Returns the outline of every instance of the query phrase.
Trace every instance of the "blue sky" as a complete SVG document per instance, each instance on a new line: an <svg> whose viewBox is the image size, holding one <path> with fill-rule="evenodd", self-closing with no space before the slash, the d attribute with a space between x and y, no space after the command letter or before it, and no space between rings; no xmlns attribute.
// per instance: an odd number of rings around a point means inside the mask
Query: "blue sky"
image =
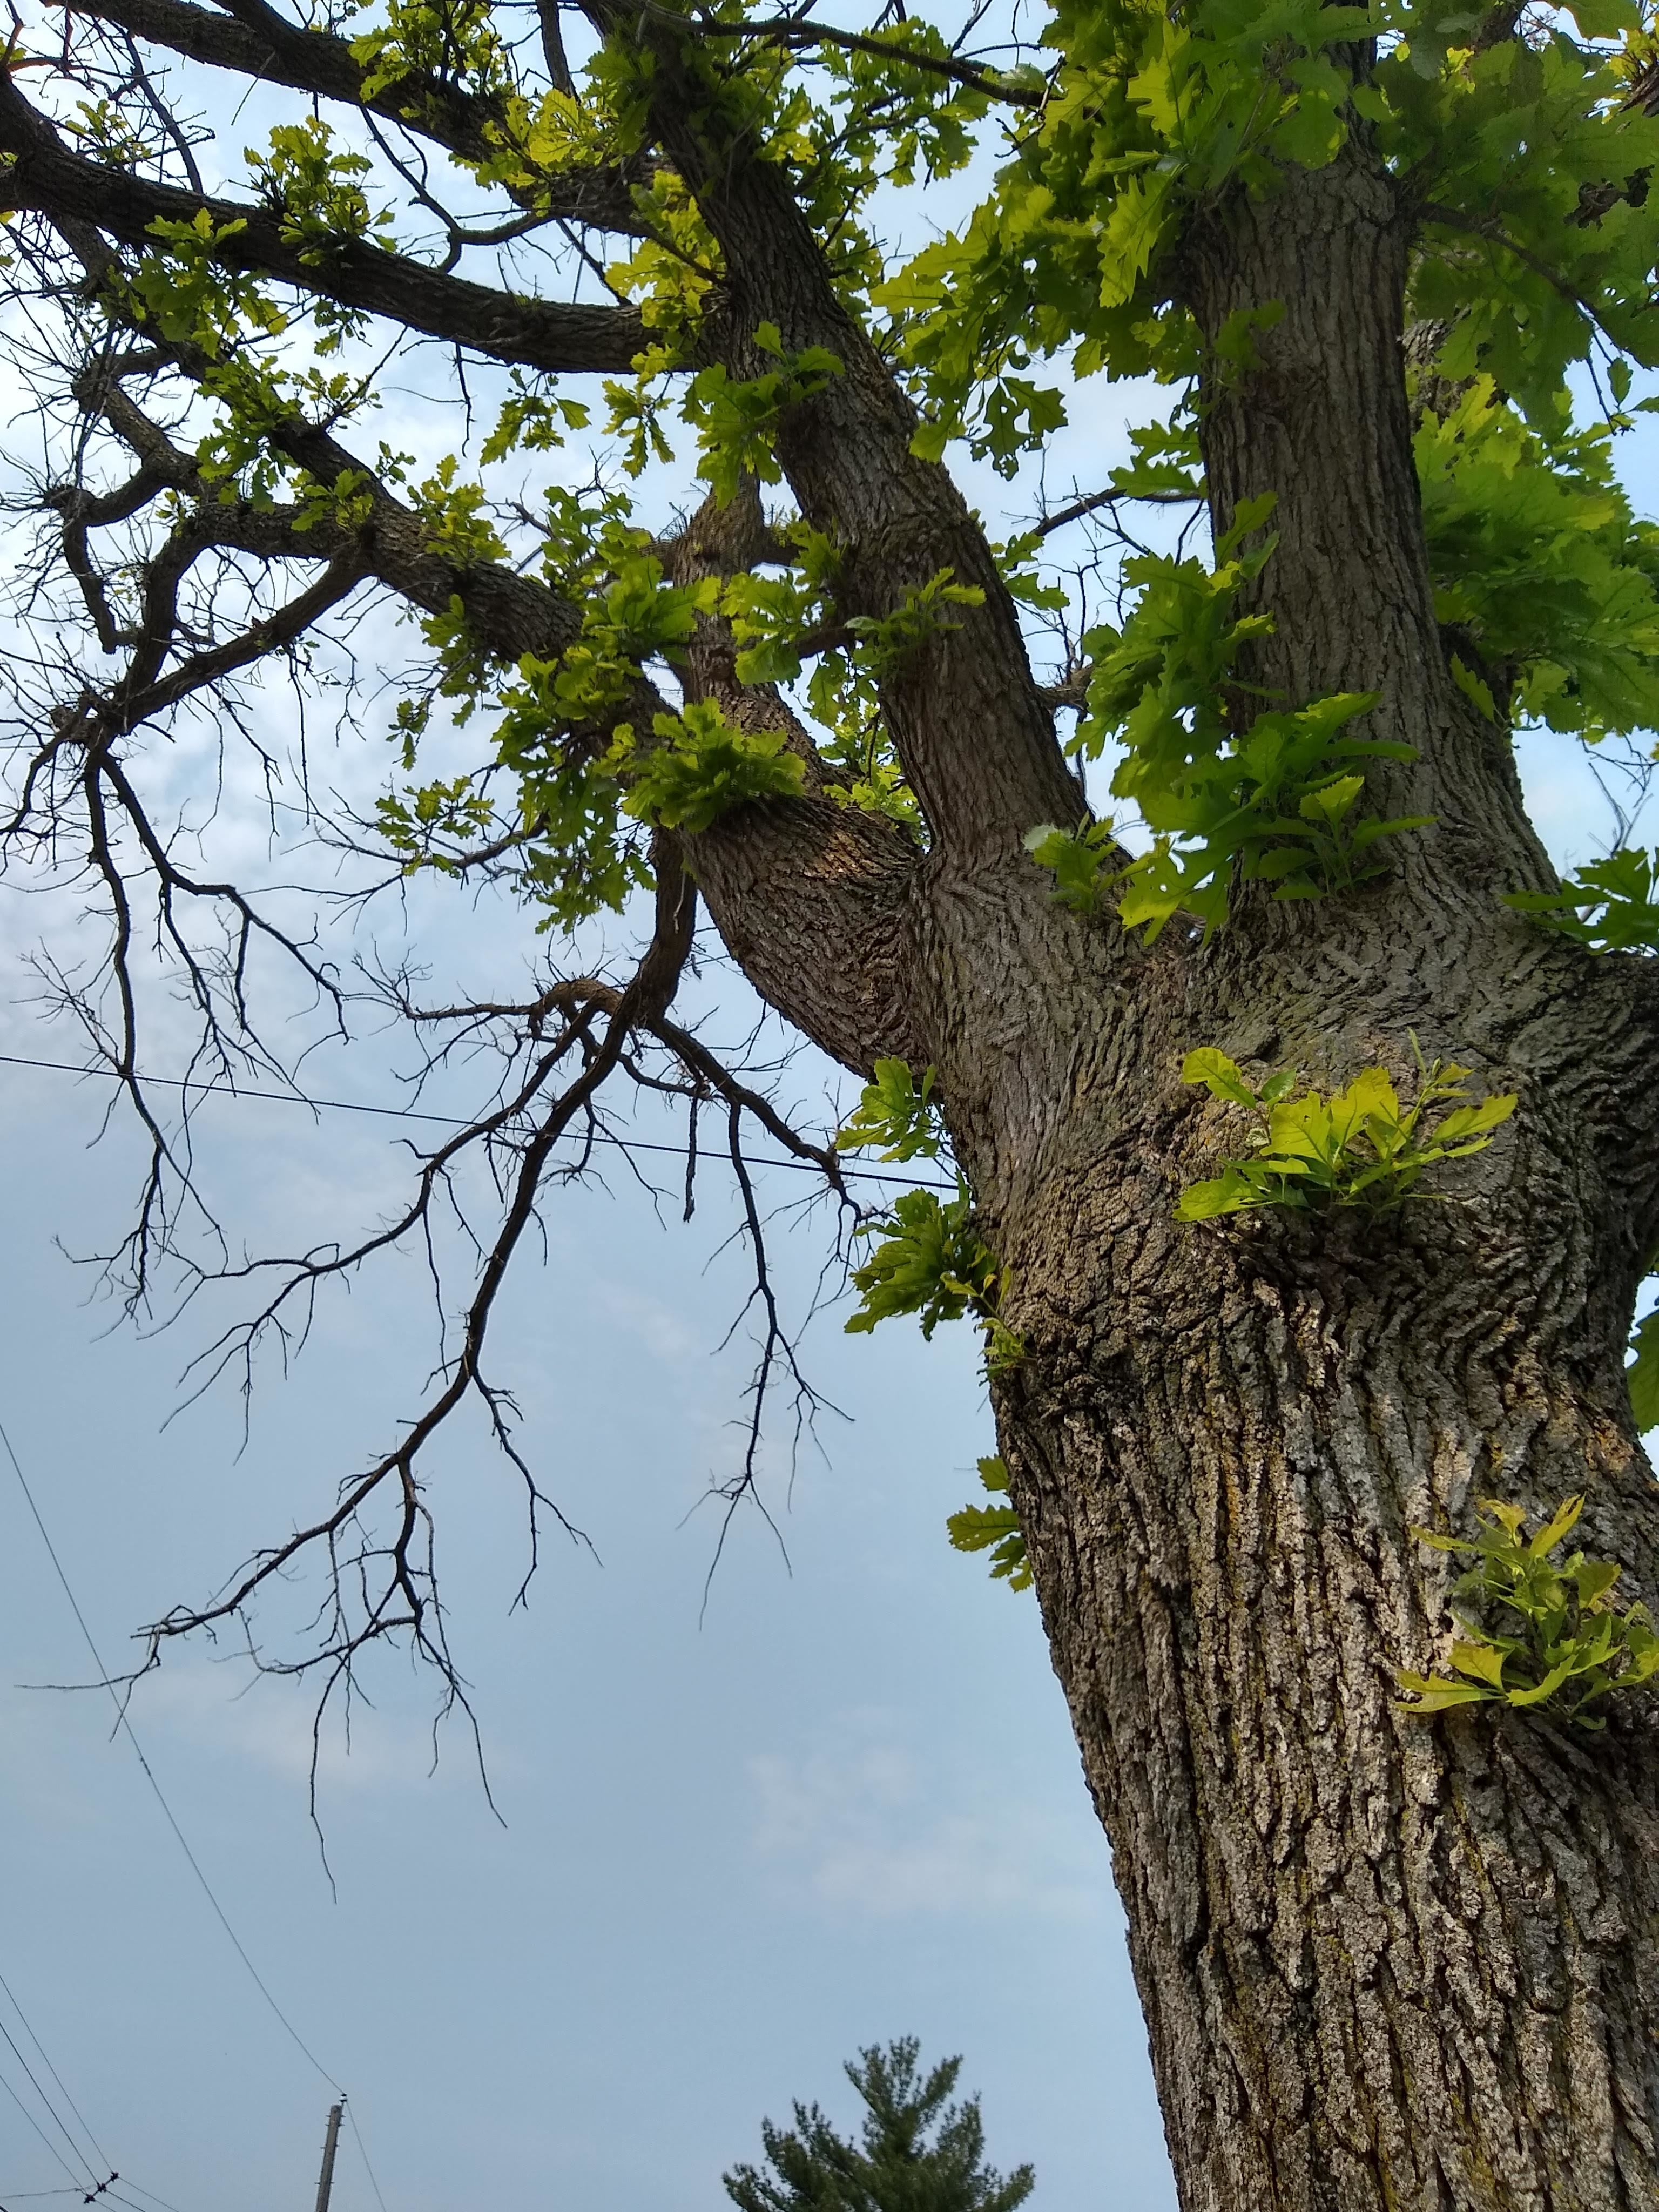
<svg viewBox="0 0 1659 2212"><path fill-rule="evenodd" d="M552 1544L526 1611L508 1613L524 1554L518 1504L502 1466L477 1434L448 1440L434 1480L458 1644L481 1717L500 1826L454 1729L428 1775L429 1687L384 1664L371 1677L379 1708L325 1751L321 1804L335 1896L305 1816L306 1695L200 1650L173 1656L133 1708L153 1764L225 1905L301 2034L354 2095L388 2205L418 2211L491 2197L668 2212L722 2202L718 2178L795 2094L837 2102L838 2062L864 2041L915 2031L932 2051L963 2051L1001 2161L1036 2159L1043 2204L1101 2203L1152 2212L1173 2203L1108 1872L1030 1598L1014 1597L945 1545L943 1516L969 1496L989 1431L967 1342L814 1333L814 1373L860 1416L803 1464L782 1521L793 1573L756 1519L738 1523L698 1625L714 1522L691 1510L718 1456L740 1370L708 1356L736 1280L703 1265L725 1223L714 1176L695 1225L663 1231L635 1191L562 1200L547 1267L520 1272L501 1344L538 1468L601 1555ZM394 1277L335 1312L290 1383L261 1389L246 1452L233 1403L216 1399L161 1432L183 1340L139 1344L94 1309L53 1239L90 1244L120 1215L133 1164L118 1139L88 1153L95 1097L60 1078L6 1073L11 1181L0 1409L107 1660L131 1626L207 1583L373 1444L420 1382L428 1322L416 1284ZM12 1797L0 1858L12 1911L0 1966L111 2158L184 2212L222 2200L273 2212L310 2183L327 2092L269 2015L208 1911L100 1698L12 1686L0 1693ZM0 1678L9 1685L86 1680L77 1633L9 1475L0 1480ZM384 1139L272 1107L237 1120L232 1154L253 1196L353 1182ZM0 2200L64 2181L15 2108L0 2104ZM816 1241L805 1233L784 1254L786 1290L807 1297ZM342 2212L373 2203L360 2166L342 2156Z"/></svg>

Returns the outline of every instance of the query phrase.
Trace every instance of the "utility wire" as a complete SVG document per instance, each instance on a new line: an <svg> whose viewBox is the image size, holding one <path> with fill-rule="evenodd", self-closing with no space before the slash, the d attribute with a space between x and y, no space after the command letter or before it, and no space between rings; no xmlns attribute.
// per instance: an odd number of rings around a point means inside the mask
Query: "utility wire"
<svg viewBox="0 0 1659 2212"><path fill-rule="evenodd" d="M385 2202L349 2100L288 2018L236 1933L182 1830L131 1726L125 1702L111 1680L3 1424L0 1440L103 1686L112 1696L119 1729L125 1734L155 1797L215 1916L271 2013L308 2063L344 2102L347 2118L380 2212L386 2212ZM136 1080L188 1093L225 1096L462 1128L472 1126L464 1118L421 1109L248 1087L229 1083L142 1075ZM116 1071L30 1056L0 1054L0 1064L116 1080ZM688 1157L690 1146L620 1136L603 1128L592 1133L621 1152ZM908 1188L952 1188L940 1179L912 1177L848 1165L841 1170L845 1177ZM108 2163L2 1977L6 1994L101 2161ZM82 2155L2 2023L0 2028L76 2156ZM819 1173L814 1164L786 1155L757 1155L755 1165ZM177 2209L136 2183L129 2185L167 2212ZM5 2086L40 2134L41 2130L6 2082ZM124 2204L131 2203L106 2184L102 2186ZM42 2133L61 2166L65 2161Z"/></svg>
<svg viewBox="0 0 1659 2212"><path fill-rule="evenodd" d="M362 2134L356 2122L349 2099L344 2099L344 2104L346 2115L380 2212L386 2212L385 2201L370 2161Z"/></svg>
<svg viewBox="0 0 1659 2212"><path fill-rule="evenodd" d="M119 1729L125 1734L153 1793L177 1841L223 1930L274 2015L306 2059L337 2094L343 2094L339 2084L316 2057L285 2014L236 1934L177 1820L132 1728L125 1702L107 1672L40 1514L3 1425L0 1425L0 1439L58 1577L97 1670L99 1680L111 1695Z"/></svg>
<svg viewBox="0 0 1659 2212"><path fill-rule="evenodd" d="M344 2100L345 2093L295 2028L257 1968L227 1916L169 1805L132 1727L124 1701L108 1674L43 1519L3 1424L0 1424L0 1440L52 1564L96 1668L99 1680L112 1696L119 1729L126 1735L152 1791L195 1877L231 1944L265 2002L292 2042L318 2074ZM6 2082L6 2087L39 2132L42 2132ZM354 2118L353 2125L361 2148L362 2139ZM65 2163L42 2134L61 2164Z"/></svg>
<svg viewBox="0 0 1659 2212"><path fill-rule="evenodd" d="M41 2103L75 2156L86 2170L89 2185L96 2187L98 2178L96 2171L83 2153L44 2089L9 2029L0 2021L0 2033L22 2068Z"/></svg>
<svg viewBox="0 0 1659 2212"><path fill-rule="evenodd" d="M100 2167L110 2168L112 2163L86 2121L41 2042L9 1984L0 1973L0 1990L9 2002L47 2071L52 2076L94 2154ZM168 2212L176 2212L176 2208L168 2208Z"/></svg>
<svg viewBox="0 0 1659 2212"><path fill-rule="evenodd" d="M137 1074L132 1079L158 1088L176 1088L184 1092L224 1096L433 1124L444 1127L463 1129L475 1126L464 1118L419 1109L242 1086L234 1084ZM896 1176L884 1169L843 1166L840 1170L845 1179L867 1180L904 1188L954 1190L955 1184L939 1179ZM0 1064L122 1080L117 1070L0 1053ZM595 1139L627 1153L641 1152L686 1158L690 1146L620 1136L607 1129L592 1131ZM753 1165L817 1174L823 1172L815 1163L785 1155L754 1155Z"/></svg>
<svg viewBox="0 0 1659 2212"><path fill-rule="evenodd" d="M13 2052L45 2110L86 2173L82 2181L29 2112L10 2081L0 2075L0 2081L75 2185L70 2193L78 2194L86 2205L111 2191L119 2176L100 2146L57 2072L15 1994L0 1976L0 1983L20 2021L72 2110L100 2164L89 2160L8 2028L0 2021L0 2035ZM110 2166L105 2179L100 2180L97 2176L101 2166Z"/></svg>
<svg viewBox="0 0 1659 2212"><path fill-rule="evenodd" d="M148 2199L151 2204L161 2207L163 2212L178 2212L178 2209L170 2204L169 2201L160 2197L128 2177L122 2177L126 2186L137 2191L138 2195Z"/></svg>
<svg viewBox="0 0 1659 2212"><path fill-rule="evenodd" d="M71 2191L9 2192L19 2197L70 2193L78 2195L87 2203L100 2193L114 2193L113 2184L118 2179L165 2212L178 2212L178 2209L128 2177L119 2175L76 2102L11 1986L0 1973L0 1986L46 2069L56 2084L95 2155L96 2169L76 2148L76 2154L92 2173L100 2169L108 2169L108 2180L95 2185L91 2197L82 2186ZM19 2058L49 2112L69 2141L73 2138L20 2051ZM16 2051L17 2046L1 2023L0 2032ZM143 2208L134 2208L134 2212L143 2212Z"/></svg>
<svg viewBox="0 0 1659 2212"><path fill-rule="evenodd" d="M85 2196L86 2184L76 2179L73 2169L46 2132L3 2073L0 2073L0 2085L15 2105L56 2161L75 2184L76 2193Z"/></svg>

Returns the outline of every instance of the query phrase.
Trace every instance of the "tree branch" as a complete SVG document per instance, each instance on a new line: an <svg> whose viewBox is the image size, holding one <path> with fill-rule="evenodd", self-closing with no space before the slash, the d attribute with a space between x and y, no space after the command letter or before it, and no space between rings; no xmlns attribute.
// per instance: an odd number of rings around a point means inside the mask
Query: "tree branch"
<svg viewBox="0 0 1659 2212"><path fill-rule="evenodd" d="M688 844L712 918L755 987L790 1020L842 1063L867 1074L878 1056L916 1057L919 1046L908 1010L909 893L919 854L896 825L818 796L738 809ZM325 484L349 472L371 501L368 520L353 531L324 520L301 531L297 509L221 503L189 456L146 417L112 376L78 386L162 480L198 497L194 526L210 541L264 557L356 562L418 607L441 614L459 597L470 635L482 648L504 661L557 656L582 635L582 611L544 585L499 562L457 568L430 550L420 518L350 451L325 432L295 418L273 433L274 444ZM733 544L730 532L747 519L768 557L775 550L754 498L722 511L708 501L670 554L676 574L727 573L757 548ZM802 758L816 761L809 736L773 690L737 686L726 645L721 677L702 678L706 692L752 727L788 727ZM613 714L647 732L670 702L643 678Z"/></svg>
<svg viewBox="0 0 1659 2212"><path fill-rule="evenodd" d="M98 0L94 17L196 62L374 112L470 162L485 162L500 153L491 133L505 128L509 117L502 101L466 91L425 71L409 70L365 99L362 88L367 72L343 38L290 23L270 8L241 6L225 15L179 0ZM536 200L550 216L618 231L638 230L628 173L615 167L555 173L537 180ZM46 0L49 6L65 7L69 0Z"/></svg>
<svg viewBox="0 0 1659 2212"><path fill-rule="evenodd" d="M43 117L21 97L10 78L0 71L0 153L11 156L0 186L8 208L88 224L137 251L154 250L157 222L191 224L204 210L218 231L231 230L214 245L213 258L228 268L260 274L356 311L379 315L417 331L486 353L493 359L552 373L625 372L648 342L642 319L629 307L542 301L483 286L354 238L331 241L325 253L287 234L283 218L255 203L202 197L70 154Z"/></svg>
<svg viewBox="0 0 1659 2212"><path fill-rule="evenodd" d="M883 707L907 776L949 865L967 867L1005 860L1035 823L1066 817L1076 793L1032 676L1018 614L981 531L944 469L912 453L917 416L887 363L838 296L826 259L780 164L763 158L748 134L724 124L694 25L639 12L629 0L588 0L586 14L604 36L646 42L652 49L651 115L653 131L720 243L727 274L721 350L734 375L757 378L777 367L751 334L770 322L788 353L821 346L836 357L842 370L782 415L776 429L776 453L807 520L846 547L845 613L886 617L942 573L984 595L981 606L953 606L932 634L890 663L883 680Z"/></svg>
<svg viewBox="0 0 1659 2212"><path fill-rule="evenodd" d="M726 25L699 19L695 25L699 36L714 39L748 39L801 50L821 45L868 54L944 78L1000 102L1041 112L1049 97L1048 88L1030 85L954 57L923 52L895 41L815 22L792 18ZM640 12L679 27L685 18L646 0Z"/></svg>

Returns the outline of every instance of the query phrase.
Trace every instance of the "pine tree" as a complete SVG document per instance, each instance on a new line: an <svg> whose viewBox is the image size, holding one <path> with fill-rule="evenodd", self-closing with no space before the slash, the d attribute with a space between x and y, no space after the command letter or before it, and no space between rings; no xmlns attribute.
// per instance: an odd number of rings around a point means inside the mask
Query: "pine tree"
<svg viewBox="0 0 1659 2212"><path fill-rule="evenodd" d="M794 2128L787 2131L765 2120L761 2130L769 2173L744 2163L723 2177L726 2191L741 2212L1014 2212L1034 2188L1034 2169L1025 2163L1005 2178L983 2164L984 2135L978 2096L948 2105L963 2063L959 2056L945 2060L921 2076L918 2039L906 2037L886 2045L865 2048L844 2069L866 2108L857 2145L838 2135L817 2105L794 2104Z"/></svg>

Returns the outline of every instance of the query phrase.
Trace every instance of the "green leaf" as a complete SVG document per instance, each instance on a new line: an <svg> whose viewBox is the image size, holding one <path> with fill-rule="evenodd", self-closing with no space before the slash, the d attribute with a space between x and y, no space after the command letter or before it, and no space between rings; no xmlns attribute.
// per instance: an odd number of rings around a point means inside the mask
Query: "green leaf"
<svg viewBox="0 0 1659 2212"><path fill-rule="evenodd" d="M1443 1553L1472 1553L1477 1549L1476 1546L1466 1540L1441 1534L1419 1527L1412 1526L1408 1533L1416 1540Z"/></svg>
<svg viewBox="0 0 1659 2212"><path fill-rule="evenodd" d="M1538 1682L1528 1687L1511 1687L1505 1692L1509 1704L1517 1707L1530 1707L1546 1702L1557 1692L1572 1675L1575 1668L1570 1657L1554 1667Z"/></svg>
<svg viewBox="0 0 1659 2212"><path fill-rule="evenodd" d="M1226 1176L1189 1184L1183 1191L1175 1210L1174 1218L1181 1222L1197 1222L1254 1208L1263 1202L1260 1193L1254 1185Z"/></svg>
<svg viewBox="0 0 1659 2212"><path fill-rule="evenodd" d="M1503 1689L1505 1652L1489 1643L1454 1640L1450 1653L1450 1663L1461 1674L1486 1682L1499 1690Z"/></svg>
<svg viewBox="0 0 1659 2212"><path fill-rule="evenodd" d="M803 787L804 766L780 729L750 732L728 722L712 702L689 702L678 715L659 714L653 720L659 743L641 756L630 741L613 745L609 762L624 775L626 811L641 819L696 835L708 829L720 817L738 805L795 796Z"/></svg>
<svg viewBox="0 0 1659 2212"><path fill-rule="evenodd" d="M1571 1555L1559 1571L1549 1561L1580 1518L1584 1499L1576 1495L1565 1502L1528 1541L1525 1508L1504 1500L1482 1499L1479 1509L1485 1525L1476 1544L1412 1532L1440 1549L1474 1554L1476 1563L1458 1578L1453 1616L1464 1632L1452 1645L1451 1663L1456 1673L1486 1686L1481 1692L1522 1710L1552 1705L1574 1724L1594 1729L1603 1724L1594 1706L1636 1689L1659 1673L1659 1643L1640 1604L1620 1613L1608 1601L1620 1575L1618 1564Z"/></svg>
<svg viewBox="0 0 1659 2212"><path fill-rule="evenodd" d="M1049 823L1039 824L1025 834L1023 845L1036 863L1054 875L1054 899L1076 912L1087 914L1097 911L1105 886L1113 879L1116 867L1112 849L1113 825L1109 823L1085 823L1079 833L1066 832Z"/></svg>
<svg viewBox="0 0 1659 2212"><path fill-rule="evenodd" d="M1409 1701L1397 1700L1397 1709L1407 1713L1430 1714L1471 1703L1489 1701L1493 1692L1471 1682L1456 1682L1446 1677L1427 1678L1401 1670L1396 1674L1401 1687L1413 1694Z"/></svg>
<svg viewBox="0 0 1659 2212"><path fill-rule="evenodd" d="M987 1322L994 1319L1000 1284L999 1263L972 1226L970 1194L959 1176L956 1198L944 1203L932 1190L909 1190L900 1195L888 1214L860 1225L854 1234L875 1240L870 1258L853 1270L852 1281L860 1296L860 1306L844 1325L848 1333L869 1333L883 1320L910 1314L919 1318L924 1339L930 1339L938 1325L973 1312Z"/></svg>
<svg viewBox="0 0 1659 2212"><path fill-rule="evenodd" d="M882 1058L874 1062L874 1081L863 1090L859 1107L837 1132L835 1143L839 1150L878 1149L883 1162L907 1162L918 1158L937 1158L945 1146L945 1137L932 1097L935 1072L929 1066L917 1088L908 1063L895 1058Z"/></svg>
<svg viewBox="0 0 1659 2212"><path fill-rule="evenodd" d="M1566 1571L1575 1583L1581 1607L1587 1611L1598 1607L1619 1581L1621 1571L1618 1562L1585 1562L1575 1567L1570 1565Z"/></svg>
<svg viewBox="0 0 1659 2212"><path fill-rule="evenodd" d="M1181 1073L1182 1083L1204 1085L1214 1097L1245 1106L1256 1105L1256 1094L1249 1089L1235 1061L1214 1048L1204 1047L1192 1050L1183 1059Z"/></svg>
<svg viewBox="0 0 1659 2212"><path fill-rule="evenodd" d="M1529 1549L1535 1559L1543 1559L1562 1541L1576 1525L1583 1512L1585 1500L1581 1494L1566 1499L1550 1522L1534 1535Z"/></svg>
<svg viewBox="0 0 1659 2212"><path fill-rule="evenodd" d="M1487 1498L1479 1500L1480 1509L1483 1514L1504 1529L1511 1539L1518 1540L1525 1522L1525 1509L1504 1501Z"/></svg>
<svg viewBox="0 0 1659 2212"><path fill-rule="evenodd" d="M1626 1372L1635 1425L1644 1434L1659 1426L1659 1309L1636 1325L1630 1344L1634 1356Z"/></svg>
<svg viewBox="0 0 1659 2212"><path fill-rule="evenodd" d="M1499 720L1497 707L1489 684L1468 668L1458 654L1449 655L1449 666L1455 684L1478 708L1487 722L1497 723Z"/></svg>
<svg viewBox="0 0 1659 2212"><path fill-rule="evenodd" d="M964 1553L990 1552L992 1577L1006 1580L1014 1591L1030 1588L1032 1579L1024 1534L1012 1507L1006 1505L986 1508L969 1505L948 1517L946 1526L951 1547ZM982 1457L977 1463L983 1488L994 1496L1006 1497L1008 1482L1006 1468L1000 1457Z"/></svg>

